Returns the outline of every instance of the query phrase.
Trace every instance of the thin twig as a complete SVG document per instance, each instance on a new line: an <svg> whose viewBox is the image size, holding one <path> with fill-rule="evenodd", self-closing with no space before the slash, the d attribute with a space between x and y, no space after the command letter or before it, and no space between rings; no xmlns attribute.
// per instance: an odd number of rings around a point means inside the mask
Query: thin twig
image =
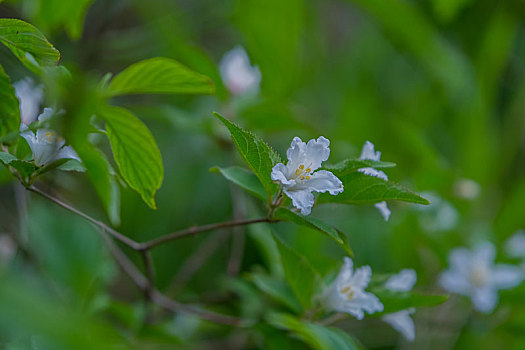
<svg viewBox="0 0 525 350"><path fill-rule="evenodd" d="M142 250L142 244L133 240L130 238L113 229L101 221L97 220L77 209L57 198L39 189L34 186L29 186L31 187L27 187L28 190L38 194L54 202L60 206L72 212L88 221L102 229L114 238L135 250Z"/></svg>
<svg viewBox="0 0 525 350"><path fill-rule="evenodd" d="M152 253L148 250L143 250L142 249L141 254L143 260L145 272L146 277L148 282L145 289L144 290L146 299L149 300L151 299L151 292L155 284L154 279L154 266L151 254Z"/></svg>
<svg viewBox="0 0 525 350"><path fill-rule="evenodd" d="M187 229L182 230L165 235L159 237L143 243L141 249L147 250L167 242L178 239L204 232L210 231L223 228L248 225L251 224L267 222L267 223L274 222L278 221L267 218L259 218L257 219L252 219L233 221L217 223L207 225L191 227Z"/></svg>

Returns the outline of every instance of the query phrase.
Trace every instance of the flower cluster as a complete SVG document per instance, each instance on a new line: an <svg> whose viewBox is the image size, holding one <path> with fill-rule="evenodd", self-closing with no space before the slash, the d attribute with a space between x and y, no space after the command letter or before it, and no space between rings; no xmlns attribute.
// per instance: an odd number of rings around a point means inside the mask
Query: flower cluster
<svg viewBox="0 0 525 350"><path fill-rule="evenodd" d="M55 131L49 129L41 128L37 129L36 133L28 128L28 125L37 122L41 125L52 117L55 113L54 109L45 107L43 113L39 114L40 107L43 97L43 89L39 86L35 86L32 80L28 78L14 84L16 96L18 97L22 122L20 127L21 135L27 142L32 152L34 163L39 166L44 167L60 159L74 159L80 161L80 159L74 150L70 146L66 146L63 138L57 135Z"/></svg>

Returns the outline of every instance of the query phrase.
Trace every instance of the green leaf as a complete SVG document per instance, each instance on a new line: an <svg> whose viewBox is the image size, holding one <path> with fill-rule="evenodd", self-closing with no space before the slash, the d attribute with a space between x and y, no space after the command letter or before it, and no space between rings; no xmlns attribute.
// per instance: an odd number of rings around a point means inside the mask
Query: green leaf
<svg viewBox="0 0 525 350"><path fill-rule="evenodd" d="M214 92L214 86L212 81L206 76L193 71L174 60L168 58L158 57L141 61L131 65L112 79L106 91L108 96L116 96L130 94L169 94L190 93L205 94Z"/></svg>
<svg viewBox="0 0 525 350"><path fill-rule="evenodd" d="M352 159L347 159L334 165L321 167L322 169L330 171L337 176L343 176L357 171L358 169L370 167L378 169L381 168L387 168L396 166L395 163L379 161L370 160Z"/></svg>
<svg viewBox="0 0 525 350"><path fill-rule="evenodd" d="M243 168L236 166L231 167L227 168L214 167L210 169L211 172L220 173L228 180L241 187L254 196L264 200L268 199L265 190L255 175L251 172Z"/></svg>
<svg viewBox="0 0 525 350"><path fill-rule="evenodd" d="M17 170L24 179L33 174L38 168L33 163L17 159L17 158L9 153L4 152L0 152L0 162L6 166L10 166Z"/></svg>
<svg viewBox="0 0 525 350"><path fill-rule="evenodd" d="M155 141L148 128L135 116L129 111L120 107L106 106L100 110L101 117L105 120L107 133L112 149L115 160L125 181L132 188L140 194L147 205L156 210L155 198L154 198L156 191L160 188L163 178L163 165L161 155Z"/></svg>
<svg viewBox="0 0 525 350"><path fill-rule="evenodd" d="M299 301L296 297L293 292L290 288L283 280L261 273L253 273L250 277L254 283L259 289L267 294L275 300L285 305L292 311L298 314L302 311L302 307Z"/></svg>
<svg viewBox="0 0 525 350"><path fill-rule="evenodd" d="M262 140L252 133L244 130L235 124L226 119L219 114L214 112L214 116L220 120L228 129L230 131L231 137L237 149L250 168L255 174L265 189L267 194L267 198L269 198L277 191L278 187L271 179L271 173L273 166L281 161L279 155L274 151Z"/></svg>
<svg viewBox="0 0 525 350"><path fill-rule="evenodd" d="M15 91L11 83L10 79L5 72L2 66L0 64L0 139L9 134L18 131L21 123L19 104L19 102L15 94Z"/></svg>
<svg viewBox="0 0 525 350"><path fill-rule="evenodd" d="M339 178L343 182L344 188L343 192L335 196L324 194L319 195L318 199L318 203L325 203L330 202L334 203L355 204L366 204L375 203L387 200L396 200L427 205L431 203L424 198L400 185L393 182L384 180L378 177L366 175L360 172L354 172Z"/></svg>
<svg viewBox="0 0 525 350"><path fill-rule="evenodd" d="M285 272L286 279L291 288L299 300L304 309L307 310L311 305L313 296L318 288L319 275L313 268L306 259L279 239L274 233L273 235L275 241L276 241L278 249L280 253L282 265Z"/></svg>
<svg viewBox="0 0 525 350"><path fill-rule="evenodd" d="M370 288L370 292L376 295L384 305L384 310L380 313L369 316L372 317L376 317L385 314L391 313L410 308L425 307L432 307L443 303L448 300L449 295L435 294L424 294L412 291L408 292L397 292L389 290L383 287L378 288Z"/></svg>
<svg viewBox="0 0 525 350"><path fill-rule="evenodd" d="M354 255L351 249L348 244L346 234L320 220L310 216L304 216L287 208L281 207L274 212L274 217L281 220L291 222L313 229L322 233L338 243L349 255L353 257Z"/></svg>
<svg viewBox="0 0 525 350"><path fill-rule="evenodd" d="M58 65L60 59L60 52L52 46L41 32L32 25L23 21L16 19L6 19L4 18L0 20L0 41L11 50L16 57L27 67L35 73L39 73L41 67Z"/></svg>
<svg viewBox="0 0 525 350"><path fill-rule="evenodd" d="M291 315L282 313L272 313L265 318L271 325L277 328L287 330L291 332L313 348L319 350L352 350L359 349L359 347L351 337L343 331L337 328L327 327L301 320Z"/></svg>
<svg viewBox="0 0 525 350"><path fill-rule="evenodd" d="M73 39L77 39L81 36L86 13L93 0L77 0L73 1L53 0L39 0L40 4L37 8L37 12L35 16L36 24L40 26L43 30L50 29L48 30L64 27L68 35Z"/></svg>

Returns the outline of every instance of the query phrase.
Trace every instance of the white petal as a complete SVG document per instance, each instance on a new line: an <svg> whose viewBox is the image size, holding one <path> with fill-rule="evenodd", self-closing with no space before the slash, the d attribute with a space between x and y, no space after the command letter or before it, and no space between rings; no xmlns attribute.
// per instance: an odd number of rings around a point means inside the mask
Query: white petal
<svg viewBox="0 0 525 350"><path fill-rule="evenodd" d="M417 279L417 275L414 269L403 269L397 274L391 277L387 280L384 287L393 291L410 291L416 283Z"/></svg>
<svg viewBox="0 0 525 350"><path fill-rule="evenodd" d="M485 287L483 288L478 288L473 291L471 298L475 308L477 310L484 313L488 313L492 312L497 305L498 301L498 296L497 292L493 289L489 287Z"/></svg>
<svg viewBox="0 0 525 350"><path fill-rule="evenodd" d="M473 255L471 251L465 248L454 248L449 254L450 270L455 272L463 276L463 278L468 278L470 275L470 267L472 263Z"/></svg>
<svg viewBox="0 0 525 350"><path fill-rule="evenodd" d="M31 78L25 78L13 84L17 98L19 99L19 104L22 122L27 125L28 125L35 121L37 117L43 97L43 90L41 86L36 86Z"/></svg>
<svg viewBox="0 0 525 350"><path fill-rule="evenodd" d="M314 171L320 167L323 162L327 160L330 154L330 148L329 150L330 141L321 135L317 140L313 139L309 140L306 146L305 153L305 157L308 163L304 165L310 167Z"/></svg>
<svg viewBox="0 0 525 350"><path fill-rule="evenodd" d="M505 251L510 257L521 258L525 258L525 230L519 230L505 242Z"/></svg>
<svg viewBox="0 0 525 350"><path fill-rule="evenodd" d="M238 46L226 53L220 63L219 68L222 79L229 90L234 94L239 95L247 93L256 93L259 89L261 78L261 74L257 66L251 66L249 58L245 50L242 47Z"/></svg>
<svg viewBox="0 0 525 350"><path fill-rule="evenodd" d="M43 112L39 116L38 114L37 120L41 123L43 123L47 121L52 118L55 114L54 108L46 107Z"/></svg>
<svg viewBox="0 0 525 350"><path fill-rule="evenodd" d="M495 257L495 247L491 242L485 241L477 245L473 253L473 264L481 264L492 265L494 261Z"/></svg>
<svg viewBox="0 0 525 350"><path fill-rule="evenodd" d="M292 199L293 206L301 210L301 215L309 215L312 207L314 203L314 197L312 193L308 190L289 190L286 188L284 188L283 191L286 195Z"/></svg>
<svg viewBox="0 0 525 350"><path fill-rule="evenodd" d="M522 283L524 277L524 273L519 267L511 265L505 264L498 264L493 267L492 272L489 283L493 286L498 289L507 289L515 287Z"/></svg>
<svg viewBox="0 0 525 350"><path fill-rule="evenodd" d="M307 161L305 158L305 154L306 144L298 137L294 137L291 143L290 147L287 151L287 156L288 162L287 167L290 171L294 172L302 163L306 168L309 164L303 164Z"/></svg>
<svg viewBox="0 0 525 350"><path fill-rule="evenodd" d="M449 292L454 293L465 295L470 295L471 286L470 281L467 276L461 274L454 270L447 270L442 273L439 278L439 283L445 290Z"/></svg>
<svg viewBox="0 0 525 350"><path fill-rule="evenodd" d="M71 146L65 146L60 149L56 155L54 160L65 159L74 159L80 162L81 162L81 160L78 155L73 149Z"/></svg>
<svg viewBox="0 0 525 350"><path fill-rule="evenodd" d="M282 163L278 163L272 168L271 179L274 181L279 181L281 184L286 185L291 185L295 184L295 180L288 180L288 171L286 166Z"/></svg>
<svg viewBox="0 0 525 350"><path fill-rule="evenodd" d="M372 271L370 266L362 266L354 271L354 273L351 279L351 284L354 289L364 290L368 285L371 277Z"/></svg>
<svg viewBox="0 0 525 350"><path fill-rule="evenodd" d="M379 151L375 152L374 149L374 144L369 141L366 141L362 149L360 159L363 160L367 159L372 160L378 161L380 160L381 152Z"/></svg>
<svg viewBox="0 0 525 350"><path fill-rule="evenodd" d="M409 310L403 310L382 316L383 320L388 323L396 330L402 334L407 340L412 341L415 339L415 327L414 322L410 315L411 314Z"/></svg>
<svg viewBox="0 0 525 350"><path fill-rule="evenodd" d="M336 280L339 288L343 286L340 284L348 282L351 278L353 274L353 262L351 258L345 256L344 261Z"/></svg>
<svg viewBox="0 0 525 350"><path fill-rule="evenodd" d="M375 204L374 205L379 211L383 217L385 221L388 221L391 214L391 212L388 207L386 201L383 201Z"/></svg>
<svg viewBox="0 0 525 350"><path fill-rule="evenodd" d="M364 168L358 169L358 171L364 173L365 175L377 177L382 179L386 181L388 178L386 174L382 171L377 170L373 168L369 167L370 168Z"/></svg>
<svg viewBox="0 0 525 350"><path fill-rule="evenodd" d="M380 300L373 294L368 292L364 292L359 295L355 297L352 301L353 304L357 304L368 313L371 314L375 312L380 312L384 310L384 307Z"/></svg>
<svg viewBox="0 0 525 350"><path fill-rule="evenodd" d="M311 175L310 179L305 181L300 186L308 188L311 191L315 191L321 193L328 192L332 195L336 195L344 190L342 182L332 173L328 171L324 170L319 170Z"/></svg>

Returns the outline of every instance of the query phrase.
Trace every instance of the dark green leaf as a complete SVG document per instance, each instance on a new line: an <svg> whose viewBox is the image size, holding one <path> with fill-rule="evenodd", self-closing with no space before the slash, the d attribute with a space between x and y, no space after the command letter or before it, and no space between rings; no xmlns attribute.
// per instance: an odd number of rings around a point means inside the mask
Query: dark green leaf
<svg viewBox="0 0 525 350"><path fill-rule="evenodd" d="M320 232L324 234L330 238L335 241L344 249L346 253L353 257L354 255L352 251L347 242L347 237L344 233L320 220L315 218L311 216L304 216L291 210L287 208L282 207L277 209L274 215L275 218L280 220L292 222L315 230Z"/></svg>
<svg viewBox="0 0 525 350"><path fill-rule="evenodd" d="M337 328L327 327L301 320L289 314L277 313L273 313L267 316L267 321L276 328L287 330L291 332L313 348L319 350L350 350L359 349L358 345L355 342L348 334Z"/></svg>
<svg viewBox="0 0 525 350"><path fill-rule="evenodd" d="M287 306L292 311L298 314L302 311L302 307L299 301L296 297L293 292L287 284L282 280L275 277L260 273L253 273L251 277L254 283L259 289L267 294L277 301L278 301Z"/></svg>
<svg viewBox="0 0 525 350"><path fill-rule="evenodd" d="M369 160L351 159L347 159L334 165L330 165L322 167L322 169L330 171L337 176L343 176L356 171L361 168L365 168L370 167L378 169L392 167L396 166L395 163L379 161Z"/></svg>
<svg viewBox="0 0 525 350"><path fill-rule="evenodd" d="M163 178L163 165L161 155L154 139L149 130L139 119L126 109L118 107L108 106L100 111L101 117L105 120L107 133L109 138L115 160L124 179L130 187L137 191L151 208L156 209L155 199L154 198L156 191L160 188Z"/></svg>
<svg viewBox="0 0 525 350"><path fill-rule="evenodd" d="M288 246L283 242L274 234L273 237L277 244L280 253L282 265L285 272L286 280L306 311L311 306L312 298L318 288L319 275L318 274L304 257Z"/></svg>
<svg viewBox="0 0 525 350"><path fill-rule="evenodd" d="M208 77L193 71L174 60L168 58L158 57L141 61L131 65L112 79L107 89L108 96L114 96L130 94L168 94L191 93L200 93L205 94L214 92L214 87L213 83Z"/></svg>
<svg viewBox="0 0 525 350"><path fill-rule="evenodd" d="M39 73L41 67L57 65L60 60L60 53L51 45L40 31L32 25L23 21L16 19L10 19L2 18L0 21L0 41L11 50L16 57L27 67L35 73Z"/></svg>
<svg viewBox="0 0 525 350"><path fill-rule="evenodd" d="M0 152L0 162L7 166L10 166L17 170L20 175L24 179L33 174L38 168L38 167L31 162L29 162L17 159L16 157L8 153L4 152Z"/></svg>
<svg viewBox="0 0 525 350"><path fill-rule="evenodd" d="M19 130L21 122L20 115L19 102L15 94L14 88L12 86L9 78L0 64L0 139L5 136L11 133L16 132Z"/></svg>
<svg viewBox="0 0 525 350"><path fill-rule="evenodd" d="M237 149L250 168L255 174L265 189L269 199L276 191L278 187L271 179L271 172L274 165L280 162L280 156L274 151L262 140L252 133L244 130L235 124L229 121L216 112L214 116L218 118L229 130L233 141Z"/></svg>
<svg viewBox="0 0 525 350"><path fill-rule="evenodd" d="M318 198L319 203L333 202L334 203L357 204L366 204L375 203L387 200L396 200L426 205L431 203L424 198L400 185L390 181L386 181L378 177L366 175L360 172L356 172L340 177L344 187L344 191L336 196L332 196L327 194L321 194Z"/></svg>
<svg viewBox="0 0 525 350"><path fill-rule="evenodd" d="M268 199L264 188L261 184L255 175L251 172L243 168L236 166L231 167L227 168L214 167L210 169L211 172L215 172L220 173L228 180L243 188L244 189L254 196L264 200Z"/></svg>

